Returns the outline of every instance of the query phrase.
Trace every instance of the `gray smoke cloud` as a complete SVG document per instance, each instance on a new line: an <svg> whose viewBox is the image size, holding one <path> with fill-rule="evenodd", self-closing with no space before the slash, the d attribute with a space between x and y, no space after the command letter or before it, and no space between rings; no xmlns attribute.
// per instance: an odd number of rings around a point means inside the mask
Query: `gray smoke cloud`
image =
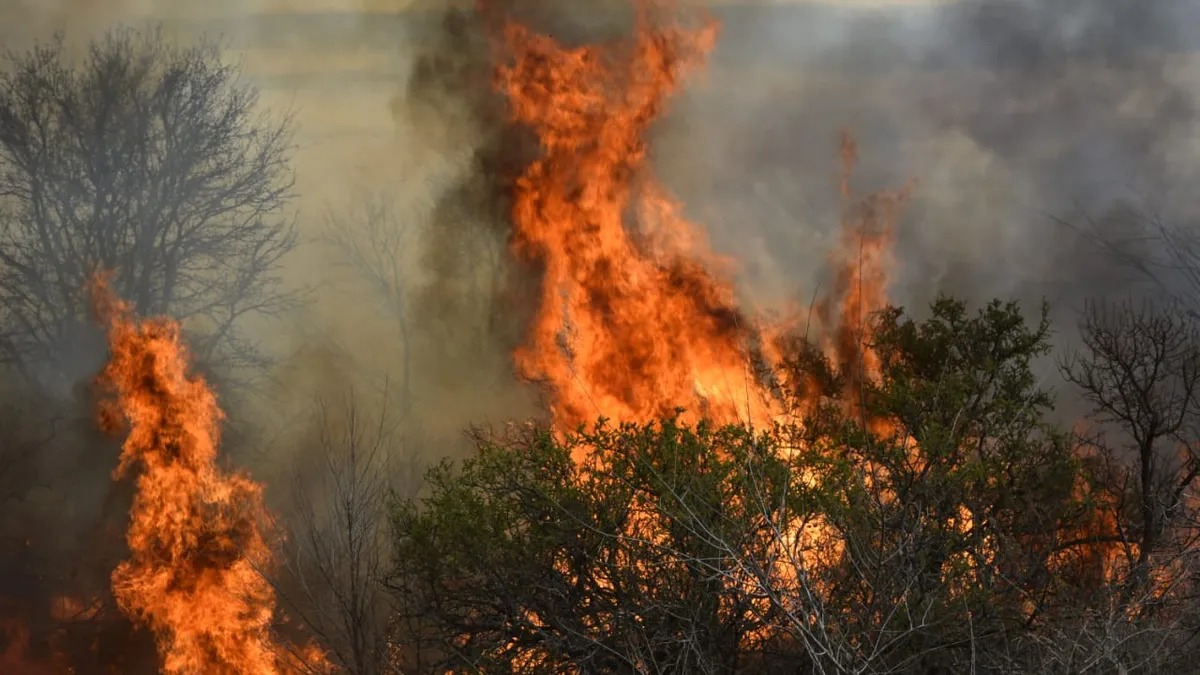
<svg viewBox="0 0 1200 675"><path fill-rule="evenodd" d="M899 225L891 297L917 313L940 292L981 304L995 297L1018 299L1031 310L1048 298L1063 341L1070 341L1074 312L1086 298L1135 292L1145 276L1117 263L1091 238L1104 237L1137 264L1158 260L1162 246L1138 241L1149 208L1185 224L1194 212L1186 194L1197 173L1195 121L1198 65L1189 36L1180 31L1198 12L1183 0L1060 2L963 0L869 8L824 4L714 3L709 9L722 23L721 38L705 69L691 78L654 134L652 166L718 248L738 261L741 295L755 308L811 298L829 283L828 253L837 247L839 213L837 140L840 130L849 126L860 141L861 159L854 182L859 195L917 180L917 190ZM387 107L398 132L396 166L423 166L400 177L397 185L417 185L424 236L411 285L420 332L429 339L428 363L462 363L463 380L451 370L424 378L451 399L481 373L504 392L510 386L507 357L529 312L521 272L508 261L504 244L506 183L530 150L503 122L503 106L487 88L490 65L481 20L469 11L425 7L406 16L401 60L410 70ZM631 16L627 3L551 3L526 0L492 4L570 44L626 34ZM374 41L378 28L360 34Z"/></svg>
<svg viewBox="0 0 1200 675"><path fill-rule="evenodd" d="M1198 178L1197 124L1200 41L1186 31L1200 16L1196 3L1177 0L1125 1L962 0L934 5L842 10L826 7L729 8L721 12L725 29L707 74L681 98L656 147L657 165L721 248L744 263L740 283L746 296L769 301L799 292L814 293L828 280L824 261L838 226L836 135L848 125L860 139L859 194L917 179L916 193L899 225L890 297L919 315L932 298L942 292L979 304L996 297L1019 300L1032 316L1042 298L1049 300L1059 348L1075 341L1075 314L1087 299L1129 295L1161 298L1164 292L1195 296L1197 290L1173 265L1172 252L1148 217L1157 213L1186 240L1195 234L1197 210L1190 188ZM1081 412L1049 357L1039 366L1046 384L1059 390L1066 420ZM1149 283L1148 270L1162 286Z"/></svg>
<svg viewBox="0 0 1200 675"><path fill-rule="evenodd" d="M786 293L790 286L814 287L837 220L835 135L846 125L859 135L862 159L859 186L865 191L918 179L916 197L900 227L893 297L903 304L920 305L942 290L980 302L997 295L1032 301L1043 295L1067 307L1087 296L1126 290L1130 280L1059 218L1118 239L1131 233L1133 210L1152 208L1185 220L1192 211L1186 188L1196 180L1196 41L1181 30L1197 20L1195 4L1178 0L1065 2L966 0L868 10L819 7L729 8L717 11L726 24L708 74L682 98L656 149L660 168L721 246L746 262L744 283L757 295Z"/></svg>
<svg viewBox="0 0 1200 675"><path fill-rule="evenodd" d="M1196 180L1198 164L1184 149L1194 146L1197 105L1193 49L1200 44L1182 30L1199 18L1194 4L1175 0L1084 2L997 2L989 0L951 7L938 25L939 33L956 39L933 49L929 61L961 61L969 68L986 70L986 78L948 78L963 95L951 98L949 105L929 98L923 107L931 116L960 129L991 155L1033 179L1033 206L1055 214L1083 209L1119 228L1127 203L1148 200L1143 206L1185 216L1194 209L1185 200L1185 187ZM1085 269L1086 261L1071 253L1051 259L1066 283L1072 283L1072 267L1086 276L1103 270Z"/></svg>

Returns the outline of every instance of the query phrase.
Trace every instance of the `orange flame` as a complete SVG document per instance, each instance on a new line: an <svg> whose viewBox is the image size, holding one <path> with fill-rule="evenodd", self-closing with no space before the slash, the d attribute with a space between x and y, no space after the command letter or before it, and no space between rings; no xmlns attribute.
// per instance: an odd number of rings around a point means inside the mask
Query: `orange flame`
<svg viewBox="0 0 1200 675"><path fill-rule="evenodd" d="M91 286L93 302L100 319L107 325L111 358L98 381L115 396L101 407L100 423L113 432L125 421L129 426L114 479L136 473L136 489L127 536L131 556L112 573L113 592L123 611L155 632L163 673L275 673L281 670L270 628L275 602L273 589L258 571L271 560L262 525L266 519L261 487L246 476L226 474L216 466L221 413L213 393L201 376L189 373L187 353L177 323L168 319L137 320L129 306L109 291L106 278L100 275Z"/></svg>
<svg viewBox="0 0 1200 675"><path fill-rule="evenodd" d="M766 427L789 411L762 377L780 329L739 311L724 263L713 254L701 230L681 217L679 208L646 170L647 130L665 112L666 102L690 67L699 65L716 40L717 25L710 21L691 29L662 23L662 2L636 1L636 34L629 40L570 48L511 21L502 30L504 63L497 71L497 86L509 99L512 119L536 133L542 153L516 182L512 217L514 253L542 272L541 302L529 337L514 356L520 375L549 385L551 414L558 429L571 428L602 418L643 423L685 408L684 421L746 422ZM891 242L891 219L908 192L881 194L847 211L835 298L818 304L816 320L832 336L825 352L842 364L856 354L870 374L876 364L864 346L867 316L886 305L886 252ZM849 199L849 176L857 153L848 134L843 138L843 195Z"/></svg>
<svg viewBox="0 0 1200 675"><path fill-rule="evenodd" d="M513 120L535 131L543 153L517 181L513 211L515 252L544 272L540 307L527 343L516 354L517 369L524 377L548 383L552 393L551 410L558 428L570 428L602 418L640 422L671 414L677 406L685 409L684 419L702 416L722 422L768 423L778 411L759 385L748 355L760 332L737 308L731 284L709 272L715 260L699 231L678 214L678 208L645 171L647 129L664 112L665 102L689 67L699 62L715 41L716 25L710 22L694 30L652 24L646 4L638 4L637 32L632 41L569 48L510 21L503 30L507 61L498 71L498 86L509 98Z"/></svg>
<svg viewBox="0 0 1200 675"><path fill-rule="evenodd" d="M895 223L911 192L912 182L898 190L877 192L860 201L854 202L851 180L858 157L857 142L848 130L842 132L840 140L842 216L841 248L831 255L830 262L836 271L833 292L815 306L816 322L828 331L824 350L827 356L847 373L846 398L854 408L859 400L854 394L868 379L878 376L880 364L878 356L868 345L870 315L888 305L886 290ZM870 423L873 430L881 434L893 430L886 420L873 419Z"/></svg>

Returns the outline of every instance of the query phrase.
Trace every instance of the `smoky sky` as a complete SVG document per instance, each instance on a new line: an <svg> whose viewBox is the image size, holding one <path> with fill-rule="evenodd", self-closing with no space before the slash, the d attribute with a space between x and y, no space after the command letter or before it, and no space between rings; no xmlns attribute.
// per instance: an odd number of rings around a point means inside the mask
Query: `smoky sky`
<svg viewBox="0 0 1200 675"><path fill-rule="evenodd" d="M1065 304L1077 305L1082 298L1133 292L1138 276L1053 219L1063 219L1083 231L1146 261L1161 255L1152 245L1130 248L1144 232L1147 211L1161 212L1174 226L1188 228L1196 211L1187 196L1199 166L1190 148L1196 127L1196 70L1192 55L1200 42L1188 29L1200 20L1200 6L1183 0L1061 0L1054 2L980 0L951 6L935 24L937 34L945 36L925 53L925 65L945 71L948 98L926 97L919 109L946 126L961 130L990 154L1032 179L1026 228L1035 245L1048 252L1042 290ZM982 69L989 74L981 79L968 74Z"/></svg>
<svg viewBox="0 0 1200 675"><path fill-rule="evenodd" d="M1197 176L1195 129L1200 38L1187 30L1200 22L1200 6L1185 0L963 0L959 2L874 9L815 7L717 9L724 28L708 69L682 95L656 143L655 162L697 219L707 223L717 245L744 262L742 282L751 296L780 296L801 288L810 293L827 275L823 262L837 228L837 131L848 126L860 140L861 158L856 184L859 194L916 179L916 195L898 229L893 298L902 304L923 305L940 292L979 302L999 296L1035 304L1044 297L1068 310L1091 296L1127 293L1139 277L1118 266L1090 241L1097 234L1126 243L1140 235L1142 213L1153 209L1185 227L1195 210L1187 195Z"/></svg>
<svg viewBox="0 0 1200 675"><path fill-rule="evenodd" d="M1179 0L1071 0L1052 2L982 0L952 7L938 23L939 33L955 37L950 44L934 44L927 59L950 71L959 59L968 68L983 68L990 73L986 87L957 110L944 111L933 101L926 103L932 114L944 113L991 151L1010 160L1034 159L1038 172L1058 176L1051 187L1065 198L1103 199L1119 181L1165 187L1174 180L1164 160L1176 135L1189 132L1195 116L1194 93L1172 79L1168 60L1200 42L1183 31L1200 17L1196 4ZM957 85L970 93L967 82Z"/></svg>
<svg viewBox="0 0 1200 675"><path fill-rule="evenodd" d="M838 137L848 127L859 140L860 158L853 184L859 196L916 180L915 195L898 224L890 298L918 315L939 294L950 294L977 305L995 298L1018 300L1033 315L1043 299L1051 302L1060 346L1072 340L1075 312L1090 298L1150 293L1145 277L1095 241L1098 237L1120 250L1122 260L1143 264L1163 258L1162 243L1145 240L1145 212L1155 210L1185 226L1194 211L1186 198L1200 165L1192 148L1196 115L1196 67L1190 59L1200 41L1184 31L1200 13L1181 0L966 1L869 9L823 5L712 7L722 31L705 68L689 76L652 134L651 165L721 252L737 260L737 287L750 312L808 300L830 286L829 253L839 245ZM479 18L460 15L440 30L475 32L477 38L434 39L427 28L396 119L459 120L438 136L472 138L470 166L437 201L431 216L430 269L452 269L465 248L453 242L475 231L495 255L504 256L504 183L530 151L517 132L505 126L502 106L479 106L492 54L478 47ZM611 38L629 30L629 13L617 7L529 1L494 3L568 44ZM440 313L462 294L435 272L423 296ZM520 326L494 341L494 326L485 331L502 362ZM495 298L487 301L505 317L519 316Z"/></svg>

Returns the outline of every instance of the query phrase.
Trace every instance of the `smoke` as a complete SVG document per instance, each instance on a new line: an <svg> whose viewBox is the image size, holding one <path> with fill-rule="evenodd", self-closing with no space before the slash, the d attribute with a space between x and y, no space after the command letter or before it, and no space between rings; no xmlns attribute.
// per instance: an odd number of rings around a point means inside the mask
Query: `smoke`
<svg viewBox="0 0 1200 675"><path fill-rule="evenodd" d="M1188 217L1187 188L1196 179L1196 62L1180 29L1196 19L1194 4L1178 0L1065 2L966 0L857 10L824 6L717 9L725 27L707 77L680 102L656 149L661 170L701 221L711 225L718 244L744 262L743 283L751 297L779 297L798 287L811 290L821 281L821 257L838 215L833 187L836 128L849 124L861 138L863 192L917 178L916 198L901 227L893 296L899 303L920 306L941 291L979 302L999 295L1034 303L1042 296L1070 308L1086 296L1126 291L1130 280L1065 221L1119 239L1136 230L1135 207Z"/></svg>
<svg viewBox="0 0 1200 675"><path fill-rule="evenodd" d="M93 2L85 0L9 0L0 4L0 38L6 49L21 50L31 46L34 41L47 39L57 33L71 40L73 44L83 44L96 32L117 22L139 21L154 14L159 7L168 4L163 0L97 0Z"/></svg>
<svg viewBox="0 0 1200 675"><path fill-rule="evenodd" d="M311 414L315 405L338 408L351 399L365 418L386 416L398 426L396 465L406 467L468 450L467 427L538 415L536 392L514 378L510 355L531 308L523 300L527 279L512 266L507 252L507 178L520 164L522 144L506 132L500 99L490 91L490 50L483 21L470 9L418 6L403 14L374 16L390 28L383 36L365 12L358 26L347 20L322 38L344 50L347 40L361 39L375 54L370 75L358 74L364 82L336 85L324 74L313 74L305 86L321 93L337 88L359 105L369 96L364 114L372 125L332 135L333 124L350 124L342 114L301 152L302 218L311 237L296 267L298 283L312 284L311 300L288 320L278 351L285 354L259 404L275 419L287 419L269 433L269 455L286 465L331 418ZM290 28L307 32L316 24L291 23ZM385 396L391 410L378 409ZM353 158L339 156L353 148Z"/></svg>
<svg viewBox="0 0 1200 675"><path fill-rule="evenodd" d="M1196 19L1195 5L1174 0L1040 3L984 1L953 7L939 23L938 32L957 39L931 50L930 61L961 62L968 70L983 70L988 75L970 80L961 76L948 78L962 94L948 104L928 99L921 110L962 132L1000 163L1032 179L1031 200L1036 208L1056 214L1084 210L1119 227L1127 202L1150 201L1146 206L1173 213L1189 207L1179 199L1197 176L1198 163L1183 148L1193 147L1197 104L1194 71L1187 38L1180 29ZM1094 293L1109 290L1095 287L1097 271L1076 255L1059 250L1048 261L1063 274L1061 282L1071 284L1076 276ZM1029 235L1041 247L1056 243L1034 229Z"/></svg>
<svg viewBox="0 0 1200 675"><path fill-rule="evenodd" d="M980 304L996 297L1018 299L1032 312L1044 297L1053 303L1056 326L1068 340L1075 310L1088 297L1129 293L1142 278L1130 266L1117 266L1091 238L1097 235L1126 245L1140 234L1140 210L1156 209L1185 223L1194 210L1185 197L1197 175L1195 62L1181 28L1197 13L1186 0L1063 2L964 0L950 3L897 3L868 8L832 3L713 3L711 9L723 26L706 71L693 77L654 133L653 167L722 251L738 261L740 294L754 308L808 300L828 285L827 252L835 248L839 216L837 137L849 125L863 149L854 189L861 195L916 179L917 189L900 225L891 298L917 313L940 292ZM358 359L359 368L401 379L398 363L416 364L408 375L443 433L475 421L533 412L529 390L512 381L509 354L526 316L530 280L512 266L505 251L507 182L529 154L528 139L504 123L502 103L492 94L484 20L471 11L430 2L409 7L402 17L346 7L338 20L259 22L243 26L242 42L270 46L255 53L295 54L298 46L356 56L364 71L274 76L292 86L297 109L323 131L302 153L302 218L332 203L350 208L365 191L386 191L397 213L415 232L405 255L406 313L413 335L400 341L385 309L362 310L347 299L372 297L353 269L338 268L338 294L322 293L293 333L305 344L327 340ZM628 3L508 1L488 5L571 44L627 33L631 16ZM337 253L317 246L303 255L303 269L331 268ZM1153 242L1123 251L1138 262L1159 256ZM293 396L310 399L312 389L283 386Z"/></svg>
<svg viewBox="0 0 1200 675"><path fill-rule="evenodd" d="M866 191L917 177L921 187L902 229L895 294L899 301L917 305L943 289L976 297L1049 295L1069 304L1105 280L1073 232L1047 217L1117 219L1123 202L1135 202L1187 217L1186 187L1196 179L1194 62L1185 28L1197 19L1194 4L1183 0L961 1L949 3L898 3L865 9L837 3L713 3L724 26L708 72L694 79L655 141L656 167L721 247L741 261L746 296L765 304L816 289L829 236L836 230L836 130L850 124L864 147L860 190ZM447 185L485 170L479 150L495 131L477 105L487 58L477 19L458 8L458 29L445 25L448 2L262 0L189 8L164 0L10 2L3 11L6 45L16 48L58 29L81 39L120 21L162 20L182 39L204 32L225 37L272 108L297 110L301 134L298 161L301 217L311 233L319 230L327 207L342 208L377 190L394 193L405 218L471 220L447 214ZM628 24L628 3L554 3L506 2L504 8L570 42L620 33ZM311 248L297 265L306 274L327 255ZM466 40L462 49L443 36L456 32Z"/></svg>

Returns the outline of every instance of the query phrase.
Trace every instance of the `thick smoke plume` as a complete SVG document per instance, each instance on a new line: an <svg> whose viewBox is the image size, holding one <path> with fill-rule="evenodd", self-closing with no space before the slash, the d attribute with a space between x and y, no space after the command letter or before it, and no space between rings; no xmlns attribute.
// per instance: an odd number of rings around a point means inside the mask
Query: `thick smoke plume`
<svg viewBox="0 0 1200 675"><path fill-rule="evenodd" d="M882 183L912 177L920 181L914 206L900 231L902 269L892 297L916 306L943 289L978 301L997 295L1035 300L1043 294L1068 306L1089 294L1123 290L1126 280L1112 273L1112 265L1054 217L1080 226L1103 225L1105 236L1118 237L1136 223L1118 223L1135 206L1187 217L1186 189L1195 179L1196 65L1181 27L1195 20L1194 4L1175 0L1078 2L966 1L865 10L804 7L724 10L725 30L714 60L710 85L693 93L690 105L664 133L658 155L692 207L717 231L715 236L748 263L747 274L758 293L810 284L821 235L830 231L834 204L828 160L837 126L852 124L863 143L863 170Z"/></svg>
<svg viewBox="0 0 1200 675"><path fill-rule="evenodd" d="M1196 60L1182 31L1197 11L1182 0L1071 2L965 0L954 3L904 3L885 9L804 3L763 6L713 2L709 9L722 23L721 37L706 74L690 86L658 133L652 151L657 170L697 222L708 226L718 247L738 260L745 302L770 307L785 301L805 301L832 283L824 257L838 231L836 145L839 129L850 125L862 144L860 192L916 179L919 185L898 231L898 267L890 297L917 310L938 293L948 292L979 303L997 296L1020 299L1032 310L1042 298L1050 300L1066 340L1073 313L1087 297L1133 292L1146 277L1135 268L1161 262L1161 242L1144 242L1150 210L1184 225L1194 214L1185 190L1195 179ZM506 161L523 159L521 142L487 106L477 36L473 48L420 60L411 84L439 68L453 68L406 92L410 106L436 100L434 115L401 115L436 138L446 137L447 120L459 125L453 139L484 139L462 182L475 197L448 191L456 225L495 236L495 209L463 219L462 209L493 188L503 201ZM630 16L624 4L509 2L490 4L568 42L600 39L629 30ZM454 30L474 30L471 18L459 15Z"/></svg>

